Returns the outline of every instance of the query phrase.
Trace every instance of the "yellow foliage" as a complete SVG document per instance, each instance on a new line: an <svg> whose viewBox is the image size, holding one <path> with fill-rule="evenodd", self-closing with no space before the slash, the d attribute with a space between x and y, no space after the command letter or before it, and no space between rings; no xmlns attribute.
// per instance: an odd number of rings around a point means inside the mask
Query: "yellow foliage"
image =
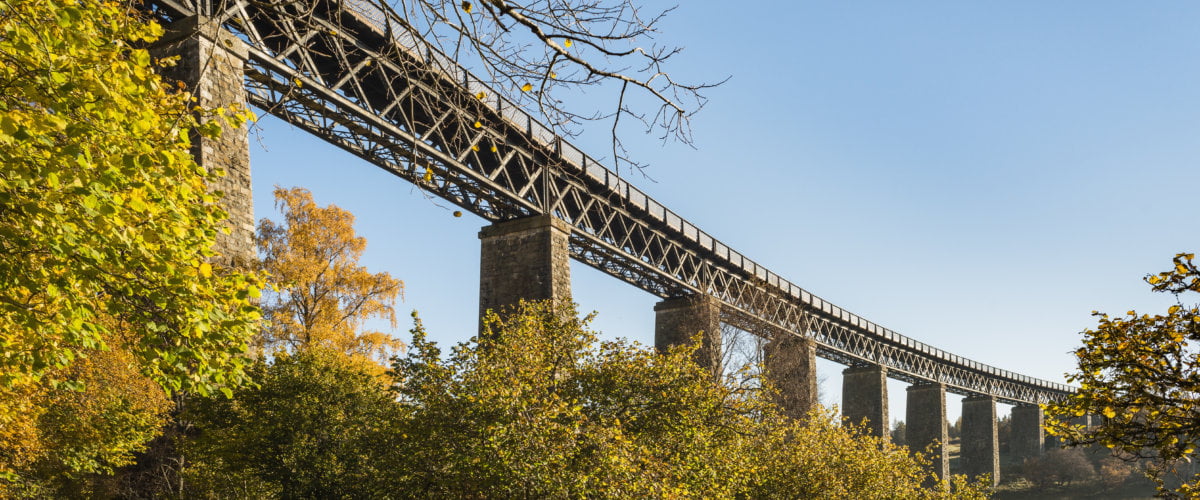
<svg viewBox="0 0 1200 500"><path fill-rule="evenodd" d="M213 138L224 127L239 126L249 114L244 110L208 110L188 104L192 97L162 82L146 48L163 34L162 27L135 17L126 2L26 0L0 3L0 108L0 260L0 483L17 479L26 485L60 476L107 470L129 461L129 454L159 430L166 393L186 392L204 394L227 390L245 381L245 347L261 318L249 299L249 290L261 283L257 275L199 267L214 258L213 243L227 216L204 186L218 175L197 165L190 154L190 133Z"/></svg>
<svg viewBox="0 0 1200 500"><path fill-rule="evenodd" d="M1066 399L1047 406L1047 427L1055 434L1063 436L1069 444L1100 444L1127 455L1153 457L1154 463L1147 473L1157 481L1161 494L1170 496L1171 490L1162 479L1177 463L1195 460L1193 453L1200 440L1200 427L1195 424L1200 410L1200 323L1197 306L1186 306L1181 303L1168 307L1164 315L1137 314L1130 310L1126 316L1112 317L1096 312L1097 326L1084 332L1083 346L1074 352L1080 367L1068 378L1079 385L1078 391ZM1171 270L1146 277L1153 290L1178 295L1200 291L1200 272L1194 263L1192 254L1179 254L1174 259ZM1070 423L1071 417L1089 415L1102 415L1099 425L1088 428ZM1181 485L1173 488L1174 494L1189 494L1200 482L1200 475L1184 479Z"/></svg>
<svg viewBox="0 0 1200 500"><path fill-rule="evenodd" d="M399 402L413 413L399 425L397 489L419 497L532 498L860 498L864 499L983 498L981 485L954 479L955 489L924 489L921 482L932 478L920 461L886 440L862 436L822 409L803 423L782 416L769 394L754 387L719 383L692 361L695 347L678 347L665 354L623 340L601 342L572 311L553 310L548 304L523 304L515 311L485 316L483 333L470 343L457 345L446 359L426 337L418 321L409 353L393 365Z"/></svg>
<svg viewBox="0 0 1200 500"><path fill-rule="evenodd" d="M54 384L63 382L52 375L87 353L103 348L111 334L97 318L110 315L134 322L141 337L130 345L143 371L170 390L212 391L237 380L244 361L239 350L257 323L257 315L242 292L258 278L238 273L224 273L217 279L200 280L194 264L211 258L216 232L227 216L208 193L195 189L213 176L195 163L189 153L188 127L206 135L219 134L222 123L237 125L227 111L201 126L185 105L187 96L162 83L143 46L163 33L161 27L131 18L125 4L92 0L61 2L34 0L0 4L0 81L6 82L0 101L0 165L5 166L0 195L6 210L0 220L0 391L31 383ZM179 333L196 331L185 340Z"/></svg>
<svg viewBox="0 0 1200 500"><path fill-rule="evenodd" d="M394 302L403 291L403 283L386 273L372 273L357 263L368 242L354 233L352 214L334 205L322 207L315 203L310 192L301 188L283 189L278 187L275 191L276 202L283 214L283 222L279 225L265 218L259 223L257 240L261 255L261 268L270 275L275 290L264 295L263 308L270 323L258 340L258 344L269 352L294 350L315 346L347 354L382 374L384 362L404 344L385 332L363 330L367 320L379 317L395 327Z"/></svg>
<svg viewBox="0 0 1200 500"><path fill-rule="evenodd" d="M54 376L73 382L78 388L26 385L15 391L4 393L5 405L19 410L17 417L0 420L0 473L20 479L15 483L0 483L0 494L9 493L18 497L34 486L53 492L67 486L76 490L82 486L81 475L111 473L116 468L133 463L133 453L144 448L147 442L158 434L165 422L172 403L162 388L152 380L139 372L137 358L126 348L132 336L126 334L111 338L108 349L88 352L86 356L57 371ZM108 320L114 331L128 331L129 325L120 325Z"/></svg>

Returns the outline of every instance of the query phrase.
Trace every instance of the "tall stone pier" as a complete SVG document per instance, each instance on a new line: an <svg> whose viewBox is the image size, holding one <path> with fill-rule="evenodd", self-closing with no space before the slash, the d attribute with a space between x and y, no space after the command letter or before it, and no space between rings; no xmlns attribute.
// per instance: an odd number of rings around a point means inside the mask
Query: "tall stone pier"
<svg viewBox="0 0 1200 500"><path fill-rule="evenodd" d="M906 410L906 427L905 434L907 445L913 453L923 453L930 459L933 472L941 479L946 479L949 475L949 456L945 445L949 442L945 393L945 385L940 383L921 383L907 387Z"/></svg>
<svg viewBox="0 0 1200 500"><path fill-rule="evenodd" d="M866 418L866 432L872 435L884 437L891 436L888 416L887 371L883 366L867 365L846 368L843 372L842 401L842 413L851 424L858 425Z"/></svg>
<svg viewBox="0 0 1200 500"><path fill-rule="evenodd" d="M570 304L570 275L568 239L571 227L565 222L547 214L501 222L485 227L479 233L481 244L479 312L480 318L488 310L499 310L516 304L521 300L549 300L557 306Z"/></svg>
<svg viewBox="0 0 1200 500"><path fill-rule="evenodd" d="M767 378L773 382L779 391L778 402L786 415L796 419L804 419L807 415L818 403L816 364L816 345L813 339L790 334L786 332L779 332L763 347L764 363Z"/></svg>
<svg viewBox="0 0 1200 500"><path fill-rule="evenodd" d="M991 474L993 485L998 484L999 479L998 426L996 418L996 400L994 396L975 395L962 399L962 420L961 443L962 472L971 478L986 474Z"/></svg>
<svg viewBox="0 0 1200 500"><path fill-rule="evenodd" d="M1045 443L1043 426L1044 422L1044 416L1041 408L1036 405L1020 405L1012 408L1011 419L1012 431L1010 441L1011 454L1018 460L1036 457L1043 453Z"/></svg>
<svg viewBox="0 0 1200 500"><path fill-rule="evenodd" d="M175 65L161 71L166 82L178 82L197 99L197 104L207 108L245 107L244 68L249 52L243 42L207 18L194 15L167 26L164 35L150 50L155 58L179 57ZM249 146L246 126L235 129L227 127L219 137L211 139L192 134L192 152L197 163L209 171L223 170L225 175L209 185L209 190L223 192L220 204L229 214L229 234L218 233L215 250L220 254L213 263L232 267L247 268L255 256L253 202L251 188Z"/></svg>
<svg viewBox="0 0 1200 500"><path fill-rule="evenodd" d="M722 341L720 327L720 318L721 302L715 298L707 295L692 295L683 297L667 299L656 304L655 339L656 348L660 351L664 351L676 345L689 343L696 334L702 332L701 343L694 356L697 363L702 367L710 370L714 377L720 376L722 353Z"/></svg>

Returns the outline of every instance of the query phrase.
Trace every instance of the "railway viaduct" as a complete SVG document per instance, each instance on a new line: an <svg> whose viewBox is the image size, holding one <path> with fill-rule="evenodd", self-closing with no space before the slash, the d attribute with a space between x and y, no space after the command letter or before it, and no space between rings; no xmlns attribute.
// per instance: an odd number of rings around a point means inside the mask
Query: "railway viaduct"
<svg viewBox="0 0 1200 500"><path fill-rule="evenodd" d="M788 281L732 249L658 203L553 132L412 33L396 15L360 0L303 0L281 3L241 0L148 0L144 5L168 30L152 51L182 58L167 76L185 83L206 107L252 104L289 122L491 222L481 230L480 311L526 299L570 301L570 259L576 259L657 296L655 338L659 348L689 341L696 332L705 331L697 362L715 369L722 323L766 336L765 358L768 374L784 391L782 403L790 414L801 417L816 401L815 358L819 356L845 365L841 411L852 421L866 420L871 434L888 434L888 377L906 381L907 440L913 449L947 441L946 392L962 395L962 474L999 476L996 404L1014 404L1012 450L1017 457L1037 456L1045 449L1041 404L1067 396L1072 388L978 363L906 337L841 308ZM234 133L192 144L199 163L228 172L217 186L231 215L231 234L217 243L232 265L253 258L253 220L247 136ZM940 477L950 474L946 448L933 446L933 468Z"/></svg>

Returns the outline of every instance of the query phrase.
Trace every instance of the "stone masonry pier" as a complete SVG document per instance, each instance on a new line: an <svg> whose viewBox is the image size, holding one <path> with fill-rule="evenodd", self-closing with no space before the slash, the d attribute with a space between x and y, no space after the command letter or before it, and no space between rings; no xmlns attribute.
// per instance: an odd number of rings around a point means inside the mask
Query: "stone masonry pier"
<svg viewBox="0 0 1200 500"><path fill-rule="evenodd" d="M699 365L711 371L714 377L720 376L722 353L722 342L720 326L721 303L711 296L692 295L660 301L654 308L656 314L655 327L655 347L662 352L673 346L690 343L695 335L701 333L701 344L695 353L694 358Z"/></svg>
<svg viewBox="0 0 1200 500"><path fill-rule="evenodd" d="M907 445L913 453L924 453L931 461L933 472L941 479L946 479L949 475L949 459L946 445L949 441L945 392L945 385L938 383L923 383L907 387L906 412L906 426L905 430Z"/></svg>
<svg viewBox="0 0 1200 500"><path fill-rule="evenodd" d="M986 474L991 474L993 485L998 484L999 478L999 462L998 425L996 417L996 397L976 395L964 398L962 402L962 425L961 446L962 472L971 478Z"/></svg>
<svg viewBox="0 0 1200 500"><path fill-rule="evenodd" d="M1013 408L1011 414L1011 426L1010 451L1014 458L1019 461L1024 459L1037 457L1043 453L1045 444L1045 436L1043 428L1044 420L1042 408L1035 405L1020 405Z"/></svg>
<svg viewBox="0 0 1200 500"><path fill-rule="evenodd" d="M818 404L818 393L816 367L816 343L810 338L799 337L785 332L778 332L773 339L763 347L764 366L767 376L775 385L779 392L777 401L787 415L793 418L802 419Z"/></svg>
<svg viewBox="0 0 1200 500"><path fill-rule="evenodd" d="M866 430L868 434L885 437L890 435L890 423L888 416L887 369L877 365L849 367L843 371L842 402L842 414L851 424L858 425L866 418Z"/></svg>
<svg viewBox="0 0 1200 500"><path fill-rule="evenodd" d="M178 56L177 64L162 71L164 81L181 83L197 100L196 104L208 108L245 108L247 100L243 81L248 49L242 41L205 17L193 16L175 22L166 27L164 36L149 50L156 59ZM226 174L208 185L209 190L223 192L220 205L229 215L228 223L229 234L218 233L215 248L219 255L213 264L238 268L247 268L255 257L253 201L247 127L232 129L227 127L219 137L207 138L193 133L191 153L198 164L209 171L222 170Z"/></svg>
<svg viewBox="0 0 1200 500"><path fill-rule="evenodd" d="M499 310L516 304L521 300L550 300L556 305L570 304L570 274L568 240L571 228L564 222L551 216L543 215L501 222L483 228L478 235L481 241L479 317L489 310Z"/></svg>

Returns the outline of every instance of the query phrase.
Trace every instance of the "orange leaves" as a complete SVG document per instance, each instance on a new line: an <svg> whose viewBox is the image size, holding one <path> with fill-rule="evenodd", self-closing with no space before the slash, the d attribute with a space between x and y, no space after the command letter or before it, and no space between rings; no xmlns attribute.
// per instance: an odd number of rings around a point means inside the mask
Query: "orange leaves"
<svg viewBox="0 0 1200 500"><path fill-rule="evenodd" d="M276 188L275 196L285 220L279 225L265 219L258 229L258 246L265 255L264 270L270 273L278 289L275 293L267 293L263 305L271 325L259 342L266 348L290 350L318 346L345 353L372 365L382 375L382 362L404 346L400 341L385 333L364 330L364 326L370 318L381 318L395 326L394 302L403 291L403 283L386 273L372 273L358 263L366 247L366 240L354 233L354 215L336 206L318 207L308 191L301 188L286 189ZM426 170L426 179L432 180L432 170Z"/></svg>

